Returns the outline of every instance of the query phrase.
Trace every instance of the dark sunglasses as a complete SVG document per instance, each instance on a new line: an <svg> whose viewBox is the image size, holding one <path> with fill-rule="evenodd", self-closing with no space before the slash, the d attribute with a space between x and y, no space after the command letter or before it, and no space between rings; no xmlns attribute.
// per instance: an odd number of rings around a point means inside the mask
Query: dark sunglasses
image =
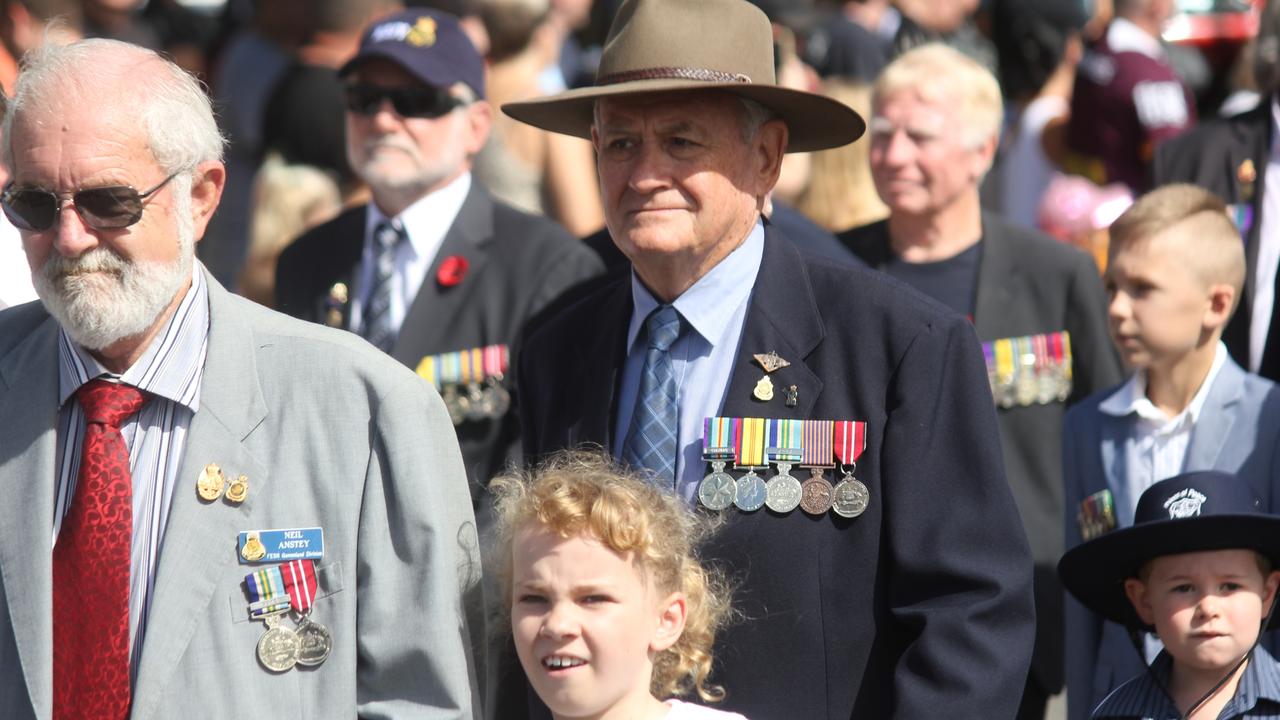
<svg viewBox="0 0 1280 720"><path fill-rule="evenodd" d="M112 186L82 189L71 194L72 205L83 222L91 228L102 230L122 229L138 222L142 216L146 200L177 176L174 172L153 188L140 193L131 186ZM65 201L58 195L48 190L32 188L16 188L10 183L0 195L0 204L7 218L18 228L33 231L44 231L53 227Z"/></svg>
<svg viewBox="0 0 1280 720"><path fill-rule="evenodd" d="M349 84L344 87L344 96L346 108L353 113L369 116L376 114L381 106L384 99L390 101L396 113L403 117L418 118L439 118L466 104L466 101L451 94L445 89L418 87L387 88L369 84Z"/></svg>

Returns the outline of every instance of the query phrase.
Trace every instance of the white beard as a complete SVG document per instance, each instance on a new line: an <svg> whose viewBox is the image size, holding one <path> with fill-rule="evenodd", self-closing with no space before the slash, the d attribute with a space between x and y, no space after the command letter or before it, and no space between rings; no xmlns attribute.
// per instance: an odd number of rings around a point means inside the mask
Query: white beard
<svg viewBox="0 0 1280 720"><path fill-rule="evenodd" d="M179 255L172 263L131 263L105 247L100 246L75 258L66 258L52 251L42 268L31 277L35 288L45 307L75 343L87 349L100 351L124 339L141 335L152 327L191 277L194 254L194 234L190 214L177 206Z"/></svg>

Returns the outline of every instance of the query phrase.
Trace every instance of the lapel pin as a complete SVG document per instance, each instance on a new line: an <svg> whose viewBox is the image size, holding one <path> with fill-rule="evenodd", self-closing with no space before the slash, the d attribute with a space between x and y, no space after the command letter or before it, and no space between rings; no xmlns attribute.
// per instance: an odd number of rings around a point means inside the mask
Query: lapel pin
<svg viewBox="0 0 1280 720"><path fill-rule="evenodd" d="M753 357L767 373L771 373L779 369L789 366L790 362L782 358L774 351L765 354L755 353Z"/></svg>
<svg viewBox="0 0 1280 720"><path fill-rule="evenodd" d="M773 385L768 375L764 375L756 384L753 391L753 397L758 400L767 402L773 398L774 392Z"/></svg>
<svg viewBox="0 0 1280 720"><path fill-rule="evenodd" d="M242 474L232 482L226 491L226 499L230 502L237 505L241 503L246 499L248 490L248 477Z"/></svg>
<svg viewBox="0 0 1280 720"><path fill-rule="evenodd" d="M437 273L436 279L441 288L450 288L458 285L463 281L469 267L469 263L466 258L460 255L452 255L443 259Z"/></svg>
<svg viewBox="0 0 1280 720"><path fill-rule="evenodd" d="M1247 203L1252 201L1257 177L1257 173L1253 160L1247 158L1237 167L1237 178L1239 185L1239 194L1242 201Z"/></svg>
<svg viewBox="0 0 1280 720"><path fill-rule="evenodd" d="M785 391L786 396L785 401L785 405L792 408L796 407L798 403L798 387L793 384L788 387Z"/></svg>
<svg viewBox="0 0 1280 720"><path fill-rule="evenodd" d="M197 491L200 498L207 502L213 502L221 496L225 485L225 478L219 466L213 463L209 463L203 469L197 481Z"/></svg>
<svg viewBox="0 0 1280 720"><path fill-rule="evenodd" d="M337 282L330 287L325 304L325 324L330 327L339 327L343 326L344 315L342 310L348 302L349 298L348 286L342 282Z"/></svg>

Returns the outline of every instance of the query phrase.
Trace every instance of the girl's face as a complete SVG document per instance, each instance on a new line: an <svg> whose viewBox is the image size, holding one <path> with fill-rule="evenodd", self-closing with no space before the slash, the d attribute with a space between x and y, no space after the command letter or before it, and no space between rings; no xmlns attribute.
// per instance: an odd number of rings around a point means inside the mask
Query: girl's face
<svg viewBox="0 0 1280 720"><path fill-rule="evenodd" d="M565 539L539 525L516 533L513 544L512 629L518 655L532 686L557 718L659 718L666 709L649 692L654 657L678 640L684 624L685 602L682 593L660 594L640 572L631 555L617 553L591 537L581 536Z"/></svg>

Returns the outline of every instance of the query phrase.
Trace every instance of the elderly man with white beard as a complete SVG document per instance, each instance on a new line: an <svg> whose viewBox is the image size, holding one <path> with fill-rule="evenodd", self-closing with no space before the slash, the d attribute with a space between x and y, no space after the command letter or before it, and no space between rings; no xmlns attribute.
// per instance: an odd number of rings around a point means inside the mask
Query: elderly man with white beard
<svg viewBox="0 0 1280 720"><path fill-rule="evenodd" d="M478 582L477 542L460 454L444 404L429 385L357 337L280 316L227 293L193 257L223 190L222 144L208 100L195 80L151 51L113 41L93 40L37 50L24 64L4 128L5 158L12 175L0 198L4 213L18 229L40 300L0 312L0 581L0 718L132 718L285 716L472 717L478 701L463 598Z"/></svg>

